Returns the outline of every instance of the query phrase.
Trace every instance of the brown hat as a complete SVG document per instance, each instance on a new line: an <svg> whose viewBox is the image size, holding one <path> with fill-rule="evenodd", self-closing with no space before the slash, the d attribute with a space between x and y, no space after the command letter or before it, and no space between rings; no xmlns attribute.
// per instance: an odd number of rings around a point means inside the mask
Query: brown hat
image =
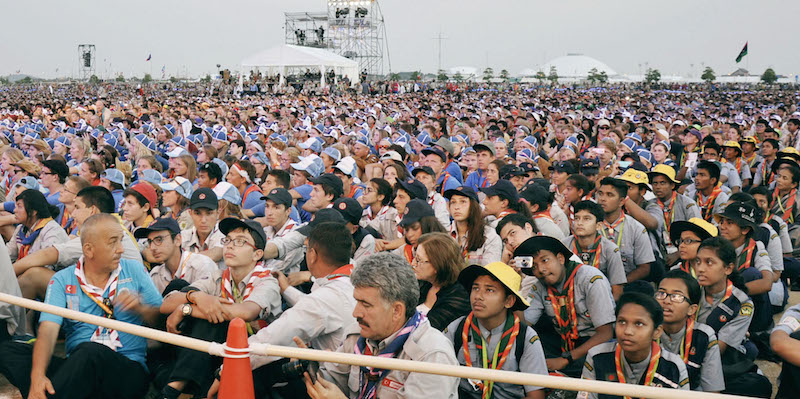
<svg viewBox="0 0 800 399"><path fill-rule="evenodd" d="M38 178L41 171L41 167L32 161L28 159L23 159L13 164L16 166L26 171L28 174L33 175Z"/></svg>

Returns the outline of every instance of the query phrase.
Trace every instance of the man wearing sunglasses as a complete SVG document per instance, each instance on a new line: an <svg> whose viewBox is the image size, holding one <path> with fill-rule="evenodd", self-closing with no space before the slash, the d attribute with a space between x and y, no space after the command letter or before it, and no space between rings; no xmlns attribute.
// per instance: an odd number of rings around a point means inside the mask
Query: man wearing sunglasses
<svg viewBox="0 0 800 399"><path fill-rule="evenodd" d="M227 270L215 270L212 276L195 282L179 291L174 291L167 295L161 308L162 314L169 315L166 322L168 332L179 333L208 341L225 342L228 322L238 316L247 322L250 335L266 324L258 322L268 316L277 316L281 309L281 296L277 280L271 275L271 271L261 261L266 243L266 235L261 225L255 221L226 218L219 222L219 229L226 237L222 239L224 260ZM168 365L155 377L157 386L164 385L161 398L176 398L183 392L201 395L206 394L214 379L214 371L221 363L222 359L190 349L178 348L175 362L171 369Z"/></svg>

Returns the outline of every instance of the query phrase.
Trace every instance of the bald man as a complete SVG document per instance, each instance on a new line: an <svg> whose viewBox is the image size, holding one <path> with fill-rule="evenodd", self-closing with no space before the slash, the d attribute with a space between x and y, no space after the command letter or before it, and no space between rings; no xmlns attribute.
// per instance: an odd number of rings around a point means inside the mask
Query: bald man
<svg viewBox="0 0 800 399"><path fill-rule="evenodd" d="M97 397L136 398L144 396L148 387L148 375L145 365L146 339L121 332L63 318L52 314L42 313L35 345L8 341L0 346L0 372L28 398L74 398ZM97 214L88 218L82 225L80 238L83 254L75 265L57 272L49 282L45 302L51 305L139 325L153 323L158 317L161 296L141 263L122 258L124 231L116 217L109 214ZM65 332L67 359L52 356L59 332L63 328Z"/></svg>

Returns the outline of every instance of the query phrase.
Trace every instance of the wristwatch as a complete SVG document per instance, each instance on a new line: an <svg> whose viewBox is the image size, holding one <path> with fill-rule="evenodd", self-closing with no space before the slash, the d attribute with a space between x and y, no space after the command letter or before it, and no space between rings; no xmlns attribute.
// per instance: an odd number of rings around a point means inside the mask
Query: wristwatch
<svg viewBox="0 0 800 399"><path fill-rule="evenodd" d="M192 305L188 303L186 303L182 305L181 311L183 316L186 317L190 316L192 313Z"/></svg>
<svg viewBox="0 0 800 399"><path fill-rule="evenodd" d="M568 360L569 363L572 363L574 360L570 351L569 351L562 353L560 357Z"/></svg>

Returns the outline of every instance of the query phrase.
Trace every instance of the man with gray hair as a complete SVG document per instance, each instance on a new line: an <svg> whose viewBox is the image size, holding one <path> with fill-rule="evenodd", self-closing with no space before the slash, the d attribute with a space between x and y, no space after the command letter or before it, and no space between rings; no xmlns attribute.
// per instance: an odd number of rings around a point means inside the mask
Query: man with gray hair
<svg viewBox="0 0 800 399"><path fill-rule="evenodd" d="M338 351L344 353L351 353L454 365L458 365L450 341L439 331L431 327L427 318L416 310L419 293L418 283L410 266L399 256L388 253L380 253L363 258L352 272L351 279L356 304L353 314L360 328L360 332L351 331ZM334 363L322 363L320 369L320 378L314 383L306 375L306 386L311 397L341 396L337 389L349 398L419 398L423 397L446 398L457 398L458 378L393 370L388 370Z"/></svg>

